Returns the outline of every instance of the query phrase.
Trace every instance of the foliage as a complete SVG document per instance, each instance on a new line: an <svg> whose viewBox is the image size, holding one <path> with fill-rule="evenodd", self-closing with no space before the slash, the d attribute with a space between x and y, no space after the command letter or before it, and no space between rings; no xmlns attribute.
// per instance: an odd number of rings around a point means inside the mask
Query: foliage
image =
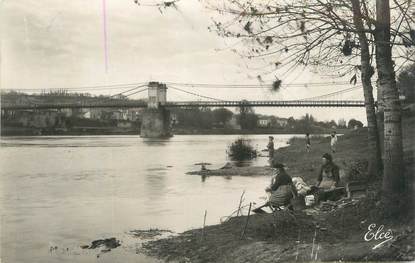
<svg viewBox="0 0 415 263"><path fill-rule="evenodd" d="M238 138L237 140L232 143L229 147L228 153L230 157L234 160L239 161L252 159L256 157L256 151L251 145L249 140Z"/></svg>
<svg viewBox="0 0 415 263"><path fill-rule="evenodd" d="M229 121L232 117L233 116L233 112L225 108L220 108L213 110L213 115L215 122L220 122L218 123L224 124Z"/></svg>
<svg viewBox="0 0 415 263"><path fill-rule="evenodd" d="M306 114L306 115L297 120L292 117L288 118L287 121L288 130L292 130L297 132L306 133L317 133L324 132L325 129L330 129L337 126L336 122L334 120L328 121L316 121L312 115L310 114Z"/></svg>
<svg viewBox="0 0 415 263"><path fill-rule="evenodd" d="M258 117L255 113L253 108L244 104L248 102L244 100L239 108L238 122L242 129L247 130L255 129L257 127Z"/></svg>
<svg viewBox="0 0 415 263"><path fill-rule="evenodd" d="M402 94L406 97L406 101L411 103L415 102L415 63L413 63L402 70L398 76L397 80L397 84Z"/></svg>
<svg viewBox="0 0 415 263"><path fill-rule="evenodd" d="M243 114L239 114L238 117L238 122L241 127L241 129L246 130L251 130L257 128L258 118L259 120L258 115L257 115L254 113L247 113Z"/></svg>
<svg viewBox="0 0 415 263"><path fill-rule="evenodd" d="M354 119L350 119L348 123L348 128L352 128L356 127L361 128L363 127L363 123L359 121Z"/></svg>
<svg viewBox="0 0 415 263"><path fill-rule="evenodd" d="M178 126L180 127L191 128L197 128L208 129L212 128L213 123L214 119L214 115L210 108L195 108L193 109L178 109L173 112L177 115Z"/></svg>
<svg viewBox="0 0 415 263"><path fill-rule="evenodd" d="M279 79L278 79L274 80L274 81L272 85L272 91L275 91L276 92L280 90L282 83L283 82Z"/></svg>
<svg viewBox="0 0 415 263"><path fill-rule="evenodd" d="M275 73L284 68L283 74L291 73L293 68L310 66L326 74L330 72L337 76L353 75L350 83L355 83L357 79L357 72L361 70L360 59L360 45L358 37L358 31L353 21L354 15L350 1L327 0L323 1L316 0L306 1L301 0L285 1L278 1L244 0L240 1L226 0L219 4L215 1L207 1L208 8L215 10L220 14L209 29L216 32L221 37L232 40L238 39L239 46L233 45L233 51L249 59L256 59L267 60L268 65L264 72ZM394 35L392 41L396 60L400 65L402 60L410 60L415 51L414 22L413 15L415 8L413 1L393 1L391 11L392 31ZM363 29L370 45L374 45L376 32L375 9L375 1L360 0L362 8L362 16L357 18L363 22Z"/></svg>

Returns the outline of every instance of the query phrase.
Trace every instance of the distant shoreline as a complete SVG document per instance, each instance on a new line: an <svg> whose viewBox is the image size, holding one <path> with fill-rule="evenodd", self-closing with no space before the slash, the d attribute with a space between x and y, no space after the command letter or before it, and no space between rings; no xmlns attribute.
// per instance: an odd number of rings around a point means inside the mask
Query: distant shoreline
<svg viewBox="0 0 415 263"><path fill-rule="evenodd" d="M16 127L3 127L2 126L0 136L3 137L34 136L71 136L94 135L141 135L139 130L116 128L114 127L98 127L76 128L69 130L65 130L59 129L55 130L30 128ZM257 129L253 130L221 129L191 130L181 130L172 130L174 135L245 135L268 134L306 134L302 131L286 130ZM310 134L329 134L333 129L327 129L322 131L310 132ZM335 129L340 134L347 133L351 129Z"/></svg>

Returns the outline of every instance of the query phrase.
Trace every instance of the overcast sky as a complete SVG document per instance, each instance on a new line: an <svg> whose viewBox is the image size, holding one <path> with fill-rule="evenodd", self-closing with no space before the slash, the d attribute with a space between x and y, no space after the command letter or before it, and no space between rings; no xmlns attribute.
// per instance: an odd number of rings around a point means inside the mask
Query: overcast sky
<svg viewBox="0 0 415 263"><path fill-rule="evenodd" d="M2 89L47 89L155 81L232 84L260 84L256 77L262 71L254 70L262 67L266 61L250 61L237 55L231 51L232 40L224 40L206 29L211 23L211 17L217 15L209 11L199 0L185 0L178 3L178 10L171 8L162 13L155 7L139 7L130 0L1 0L1 62L0 83ZM321 95L350 87L350 86L316 87L286 87L273 94L267 86L275 79L274 74L263 75L264 89L219 89L185 88L190 91L213 97L232 100L243 99L298 99ZM256 108L257 113L275 114L282 117L299 117L308 112L320 120L357 118L365 123L364 109L332 108L315 109L303 108ZM338 81L304 71L296 70L282 77L283 83L304 83ZM168 100L196 100L197 98L169 89ZM104 14L103 5L106 1L107 49L107 68L105 61ZM347 94L337 99L363 99L362 92L358 90ZM105 94L113 94L123 91L113 89L98 92Z"/></svg>

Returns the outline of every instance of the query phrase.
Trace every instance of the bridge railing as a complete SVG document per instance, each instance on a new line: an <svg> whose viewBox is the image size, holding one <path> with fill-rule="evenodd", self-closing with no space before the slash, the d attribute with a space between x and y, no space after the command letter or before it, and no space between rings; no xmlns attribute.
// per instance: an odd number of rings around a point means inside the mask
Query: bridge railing
<svg viewBox="0 0 415 263"><path fill-rule="evenodd" d="M180 107L238 107L242 106L263 107L364 107L365 105L364 101L352 100L343 100L339 101L333 100L320 101L316 100L315 101L295 100L279 101L275 100L273 101L185 101L167 102L165 107L169 108ZM127 101L88 102L58 103L42 103L14 104L2 103L1 108L5 110L34 109L52 109L75 108L143 108L147 107L147 103L143 101Z"/></svg>
<svg viewBox="0 0 415 263"><path fill-rule="evenodd" d="M364 107L364 101L353 100L337 101L333 100L321 101L315 101L293 100L287 101L190 101L170 102L166 103L166 107L238 107L242 106L263 107Z"/></svg>

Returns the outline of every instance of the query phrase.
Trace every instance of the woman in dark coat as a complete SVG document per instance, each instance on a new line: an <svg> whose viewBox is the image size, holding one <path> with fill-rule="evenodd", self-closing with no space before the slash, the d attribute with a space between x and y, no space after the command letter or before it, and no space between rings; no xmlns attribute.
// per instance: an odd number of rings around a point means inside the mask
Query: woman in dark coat
<svg viewBox="0 0 415 263"><path fill-rule="evenodd" d="M290 176L286 172L283 165L272 159L271 164L274 169L274 173L269 187L267 187L265 191L270 193L270 197L269 202L270 206L275 207L283 206L288 205L293 197L297 195L295 187Z"/></svg>
<svg viewBox="0 0 415 263"><path fill-rule="evenodd" d="M338 199L339 195L335 190L339 185L340 180L339 173L339 167L333 163L332 156L326 152L322 157L323 164L319 173L316 186L318 187L318 201L334 200Z"/></svg>
<svg viewBox="0 0 415 263"><path fill-rule="evenodd" d="M325 190L332 190L337 187L340 181L339 174L339 167L335 164L333 162L332 157L330 154L326 153L322 156L322 161L323 163L320 170L318 177L316 186Z"/></svg>

